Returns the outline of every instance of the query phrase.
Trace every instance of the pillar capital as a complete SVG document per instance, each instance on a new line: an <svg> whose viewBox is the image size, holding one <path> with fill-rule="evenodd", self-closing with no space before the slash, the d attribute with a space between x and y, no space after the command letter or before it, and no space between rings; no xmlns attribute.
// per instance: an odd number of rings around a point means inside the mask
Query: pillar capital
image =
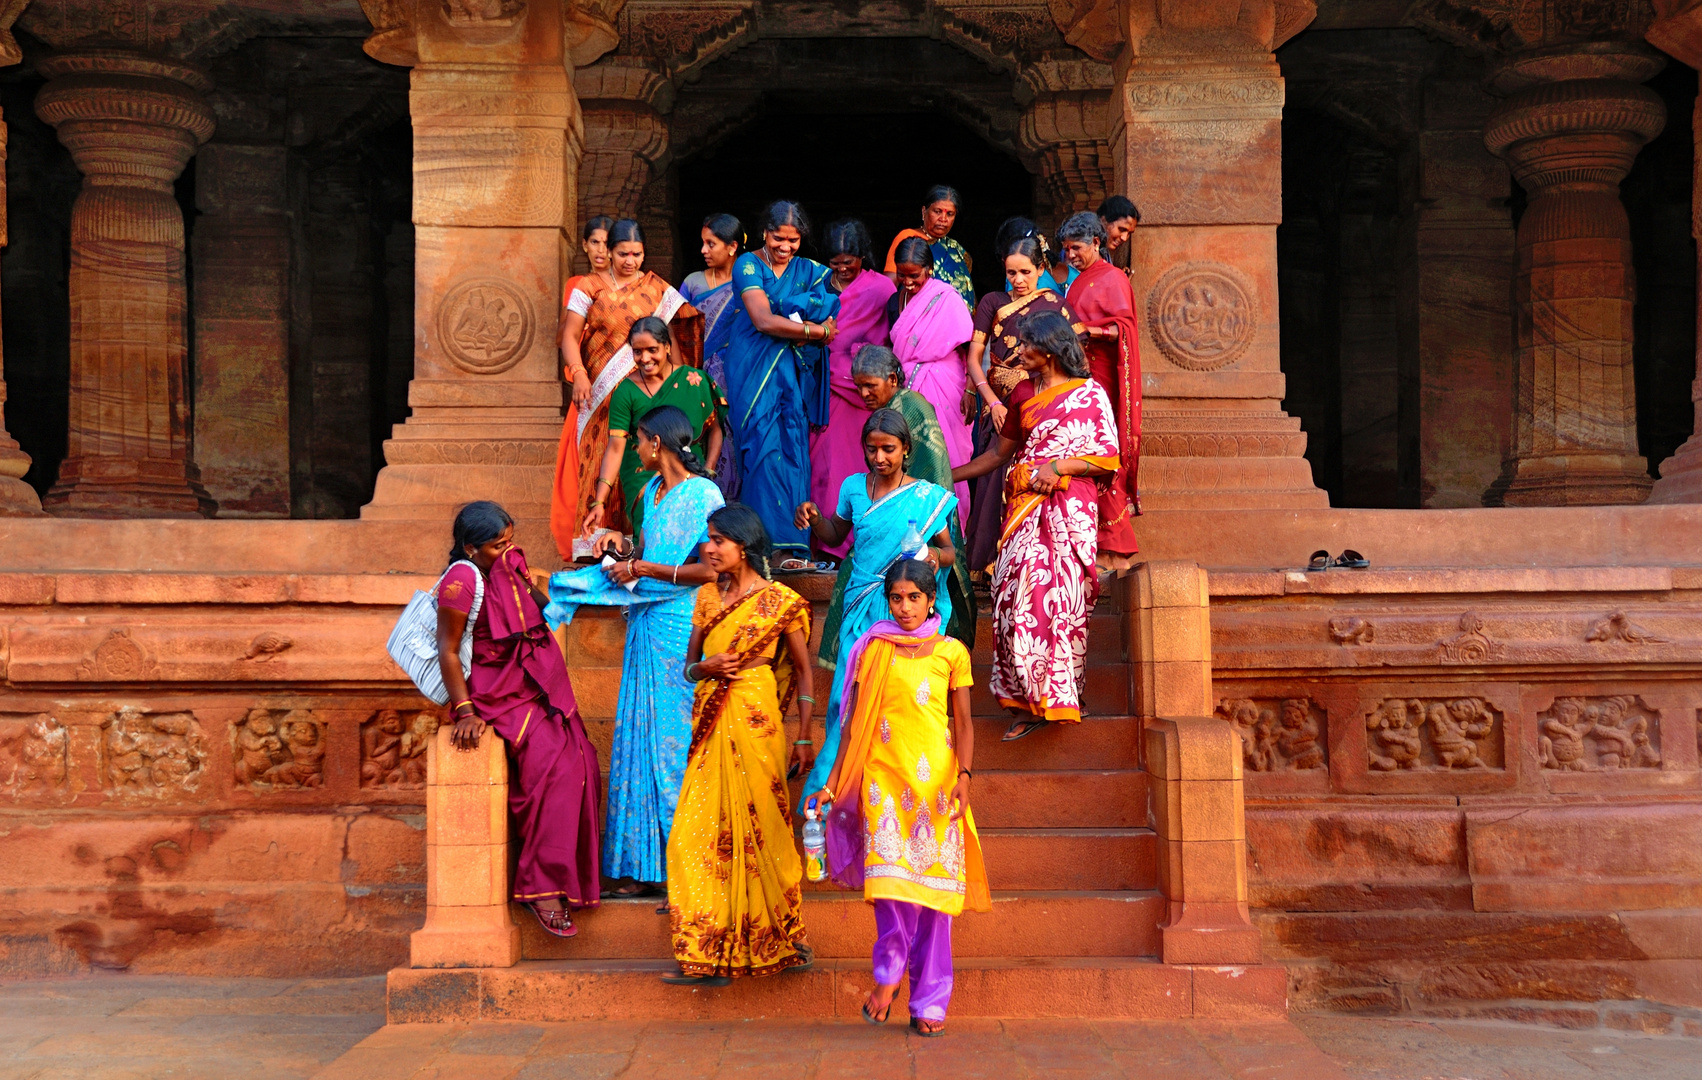
<svg viewBox="0 0 1702 1080"><path fill-rule="evenodd" d="M1116 81L1109 65L1086 59L1048 59L1023 67L1018 82L1033 94L1019 122L1018 137L1023 148L1039 158L1042 183L1059 218L1096 207L1113 188L1115 167L1110 148L1112 91Z"/></svg>
<svg viewBox="0 0 1702 1080"><path fill-rule="evenodd" d="M44 505L55 514L110 517L199 516L215 509L190 458L190 420L186 390L186 299L183 222L172 184L217 123L204 96L212 84L199 67L126 47L75 47L48 58L39 67L48 80L34 103L39 116L54 127L84 176L71 221L71 383L69 451Z"/></svg>

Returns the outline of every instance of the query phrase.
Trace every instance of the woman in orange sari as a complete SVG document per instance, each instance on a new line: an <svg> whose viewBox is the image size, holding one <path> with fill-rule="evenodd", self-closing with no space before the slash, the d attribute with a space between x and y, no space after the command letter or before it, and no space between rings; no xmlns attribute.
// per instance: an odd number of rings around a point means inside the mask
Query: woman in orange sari
<svg viewBox="0 0 1702 1080"><path fill-rule="evenodd" d="M697 310L660 276L643 269L645 243L642 229L635 220L622 219L609 228L609 274L585 274L568 298L560 336L565 378L572 384L572 405L568 408L557 457L550 527L564 562L591 553L589 538L579 535L592 501L606 506L603 527L629 532L618 482L598 478L608 438L610 396L633 369L634 361L628 339L631 326L640 318L653 315L672 325L676 363L700 367L700 320Z"/></svg>

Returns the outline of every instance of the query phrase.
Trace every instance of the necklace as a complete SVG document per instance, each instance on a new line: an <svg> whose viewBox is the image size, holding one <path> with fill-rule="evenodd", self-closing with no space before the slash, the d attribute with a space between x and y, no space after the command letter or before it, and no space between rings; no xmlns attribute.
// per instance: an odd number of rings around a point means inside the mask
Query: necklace
<svg viewBox="0 0 1702 1080"><path fill-rule="evenodd" d="M723 608L730 608L754 593L764 582L759 576L757 580L737 595L728 595L723 601ZM736 585L736 581L732 584Z"/></svg>

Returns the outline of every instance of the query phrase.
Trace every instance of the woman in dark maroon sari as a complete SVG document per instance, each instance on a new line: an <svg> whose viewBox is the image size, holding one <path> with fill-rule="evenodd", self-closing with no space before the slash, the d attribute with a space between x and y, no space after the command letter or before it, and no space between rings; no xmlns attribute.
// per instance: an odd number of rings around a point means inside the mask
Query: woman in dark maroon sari
<svg viewBox="0 0 1702 1080"><path fill-rule="evenodd" d="M438 587L438 641L440 665L455 716L451 740L460 751L476 748L487 723L505 742L515 767L511 772L508 804L520 839L520 855L512 889L513 899L529 905L547 932L567 938L577 932L567 909L597 905L600 890L598 816L600 776L596 751L586 736L561 652L547 628L540 610L549 600L532 585L523 553L513 545L513 519L495 502L473 502L462 509L455 520L451 567ZM478 574L483 576L483 601L474 625L472 671L463 673L459 648L479 584Z"/></svg>
<svg viewBox="0 0 1702 1080"><path fill-rule="evenodd" d="M1059 229L1057 243L1069 264L1079 272L1068 291L1067 303L1082 328L1082 343L1092 379L1105 390L1112 404L1119 436L1119 468L1100 497L1099 568L1120 570L1131 564L1138 549L1131 519L1139 512L1137 485L1141 413L1141 380L1138 334L1132 290L1127 274L1102 257L1110 246L1103 222L1095 213L1085 212L1070 216Z"/></svg>

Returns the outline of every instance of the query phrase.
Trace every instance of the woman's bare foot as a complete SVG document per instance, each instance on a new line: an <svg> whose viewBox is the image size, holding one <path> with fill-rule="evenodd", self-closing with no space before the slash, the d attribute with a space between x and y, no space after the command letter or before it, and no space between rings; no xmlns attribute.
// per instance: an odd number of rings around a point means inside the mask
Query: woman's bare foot
<svg viewBox="0 0 1702 1080"><path fill-rule="evenodd" d="M918 1034L923 1037L937 1037L944 1034L945 1021L914 1017L910 1020L910 1027Z"/></svg>
<svg viewBox="0 0 1702 1080"><path fill-rule="evenodd" d="M877 1025L887 1023L896 995L898 984L888 986L877 985L870 993L862 1008L862 1015L866 1022Z"/></svg>

